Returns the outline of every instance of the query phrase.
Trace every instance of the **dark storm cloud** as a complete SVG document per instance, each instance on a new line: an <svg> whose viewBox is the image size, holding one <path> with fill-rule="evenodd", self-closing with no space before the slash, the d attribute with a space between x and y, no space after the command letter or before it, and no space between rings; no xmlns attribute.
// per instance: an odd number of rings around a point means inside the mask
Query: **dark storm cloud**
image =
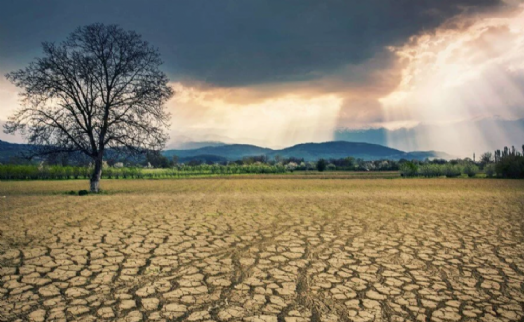
<svg viewBox="0 0 524 322"><path fill-rule="evenodd" d="M385 46L400 44L412 35L435 28L445 20L460 13L486 10L503 5L499 0L398 0L310 1L306 0L286 1L281 0L271 1L261 0L239 1L81 1L5 1L0 11L0 64L6 68L16 68L38 55L40 42L46 40L59 41L77 26L98 22L119 24L128 29L133 29L142 34L144 38L160 48L170 76L204 81L219 86L236 86L263 83L309 80L335 73L341 68L349 64L359 64L384 51Z"/></svg>

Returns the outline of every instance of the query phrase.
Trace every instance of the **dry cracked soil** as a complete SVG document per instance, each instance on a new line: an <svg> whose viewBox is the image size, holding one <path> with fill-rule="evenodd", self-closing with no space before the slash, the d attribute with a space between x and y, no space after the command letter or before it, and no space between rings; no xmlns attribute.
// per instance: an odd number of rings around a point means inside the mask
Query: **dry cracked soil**
<svg viewBox="0 0 524 322"><path fill-rule="evenodd" d="M42 182L0 182L0 321L265 321L522 321L524 314L524 182L480 179L310 180L276 179L192 179L188 180L107 180L102 183L107 193L94 196L68 196L62 192L85 187L84 181Z"/></svg>

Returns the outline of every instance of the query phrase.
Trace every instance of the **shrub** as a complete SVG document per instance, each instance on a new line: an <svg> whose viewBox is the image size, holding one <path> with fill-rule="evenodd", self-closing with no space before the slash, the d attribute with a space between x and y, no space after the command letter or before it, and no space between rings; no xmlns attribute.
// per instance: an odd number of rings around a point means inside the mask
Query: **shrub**
<svg viewBox="0 0 524 322"><path fill-rule="evenodd" d="M491 163L484 165L484 171L487 177L490 178L494 176L495 176L496 172L496 168L495 164Z"/></svg>
<svg viewBox="0 0 524 322"><path fill-rule="evenodd" d="M90 193L86 190L80 190L79 192L78 190L78 195L80 196L84 196L89 194Z"/></svg>
<svg viewBox="0 0 524 322"><path fill-rule="evenodd" d="M293 162L290 162L285 166L286 170L293 172L297 167L298 166L297 163Z"/></svg>
<svg viewBox="0 0 524 322"><path fill-rule="evenodd" d="M444 166L439 164L433 164L433 170L434 176L439 177L444 175Z"/></svg>
<svg viewBox="0 0 524 322"><path fill-rule="evenodd" d="M425 177L437 177L442 176L443 172L440 165L436 164L423 164L419 169L419 173Z"/></svg>
<svg viewBox="0 0 524 322"><path fill-rule="evenodd" d="M467 163L463 168L463 174L465 174L469 177L474 177L479 171L478 167L476 165L469 163Z"/></svg>
<svg viewBox="0 0 524 322"><path fill-rule="evenodd" d="M411 162L407 161L409 162L405 162L400 165L400 172L402 177L413 177L418 175L418 167L415 163Z"/></svg>
<svg viewBox="0 0 524 322"><path fill-rule="evenodd" d="M524 156L516 155L506 155L501 157L499 161L497 162L496 167L496 172L498 176L505 178L524 178Z"/></svg>
<svg viewBox="0 0 524 322"><path fill-rule="evenodd" d="M324 172L322 171L326 170L327 165L325 160L323 159L321 159L317 161L316 167L319 172Z"/></svg>
<svg viewBox="0 0 524 322"><path fill-rule="evenodd" d="M109 179L111 179L113 175L113 171L112 168L108 167L105 169L104 170L103 174Z"/></svg>
<svg viewBox="0 0 524 322"><path fill-rule="evenodd" d="M307 166L305 162L303 160L299 165L297 169L300 170L307 170Z"/></svg>
<svg viewBox="0 0 524 322"><path fill-rule="evenodd" d="M452 178L460 176L462 174L461 167L458 165L454 165L450 163L449 163L445 165L444 170L444 175L449 178Z"/></svg>

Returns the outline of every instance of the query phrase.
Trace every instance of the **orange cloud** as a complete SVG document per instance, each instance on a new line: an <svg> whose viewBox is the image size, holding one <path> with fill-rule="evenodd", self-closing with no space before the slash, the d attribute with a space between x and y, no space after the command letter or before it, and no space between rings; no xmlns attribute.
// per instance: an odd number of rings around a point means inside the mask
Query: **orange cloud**
<svg viewBox="0 0 524 322"><path fill-rule="evenodd" d="M6 120L14 111L18 107L19 103L18 98L18 89L3 77L0 77L0 120Z"/></svg>
<svg viewBox="0 0 524 322"><path fill-rule="evenodd" d="M177 82L173 86L177 94L169 103L170 110L172 114L172 126L175 139L180 136L189 137L195 140L201 140L210 137L221 139L229 139L242 143L254 143L273 147L289 145L307 141L324 141L331 140L339 111L342 103L342 99L332 94L306 96L290 93L284 93L270 97L265 96L260 93L250 89L217 89L190 87Z"/></svg>
<svg viewBox="0 0 524 322"><path fill-rule="evenodd" d="M168 105L172 114L173 139L190 137L195 140L214 138L233 142L254 143L274 147L310 141L326 141L332 139L335 129L339 127L364 128L383 125L383 114L378 99L393 90L398 84L401 74L393 55L386 53L382 53L360 65L348 65L331 75L312 81L285 83L275 83L246 87L225 88L197 82L180 82L172 84L176 95Z"/></svg>

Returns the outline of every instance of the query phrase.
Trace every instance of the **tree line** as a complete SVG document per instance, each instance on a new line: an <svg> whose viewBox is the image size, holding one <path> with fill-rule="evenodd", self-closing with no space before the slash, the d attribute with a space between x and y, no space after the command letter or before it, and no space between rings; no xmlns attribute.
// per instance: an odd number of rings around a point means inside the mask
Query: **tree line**
<svg viewBox="0 0 524 322"><path fill-rule="evenodd" d="M282 165L257 164L245 165L239 165L234 163L226 165L211 165L203 164L194 166L181 164L171 168L162 168L154 169L139 167L118 167L110 166L104 163L101 178L108 179L146 179L179 178L210 176L230 175L245 174L271 174L284 173L288 170ZM92 172L92 166L72 166L50 165L9 165L0 165L0 180L56 180L79 179L89 179Z"/></svg>
<svg viewBox="0 0 524 322"><path fill-rule="evenodd" d="M493 153L489 152L482 154L479 161L473 160L469 158L448 161L438 160L423 162L410 161L401 163L399 167L400 172L403 177L438 177L442 176L451 177L457 177L462 175L473 177L480 173L484 173L486 177L513 178L524 178L524 144L521 152L517 151L514 146L510 148L505 146L502 150L497 150Z"/></svg>

